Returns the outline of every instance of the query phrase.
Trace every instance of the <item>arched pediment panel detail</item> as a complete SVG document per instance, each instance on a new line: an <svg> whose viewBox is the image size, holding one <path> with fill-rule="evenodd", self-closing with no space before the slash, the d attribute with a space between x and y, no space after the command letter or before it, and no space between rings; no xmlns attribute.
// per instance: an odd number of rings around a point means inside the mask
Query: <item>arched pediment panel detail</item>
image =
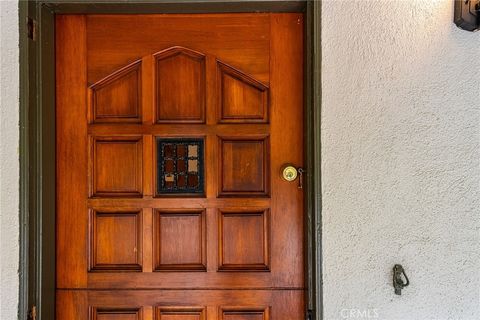
<svg viewBox="0 0 480 320"><path fill-rule="evenodd" d="M219 121L226 123L267 123L269 112L269 88L259 81L237 69L220 61L217 61L217 78L218 88L217 92L219 107Z"/></svg>
<svg viewBox="0 0 480 320"><path fill-rule="evenodd" d="M142 122L142 102L153 101L153 122L158 123L205 123L207 94L211 96L211 101L216 103L216 117L219 123L269 123L269 86L231 65L217 59L216 63L212 63L207 71L206 55L197 51L184 47L174 46L138 60L112 73L90 86L90 123L110 123L114 122L137 123ZM207 72L211 74L210 79L216 82L216 86L211 87L211 91L207 92ZM143 80L146 92L146 96L142 98L142 67L148 76ZM149 95L152 91L148 88L153 88L153 95ZM152 119L149 115L144 119Z"/></svg>
<svg viewBox="0 0 480 320"><path fill-rule="evenodd" d="M98 123L119 122L141 122L141 60L138 60L112 73L101 80L90 86L90 122Z"/></svg>
<svg viewBox="0 0 480 320"><path fill-rule="evenodd" d="M155 119L157 123L205 123L206 92L206 70L205 55L199 52L183 47L172 47L154 54L155 64Z"/></svg>

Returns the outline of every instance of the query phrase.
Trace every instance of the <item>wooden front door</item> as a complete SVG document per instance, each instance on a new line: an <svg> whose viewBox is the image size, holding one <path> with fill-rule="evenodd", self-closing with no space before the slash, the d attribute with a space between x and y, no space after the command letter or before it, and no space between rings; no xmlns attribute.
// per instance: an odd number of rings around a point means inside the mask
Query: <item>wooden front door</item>
<svg viewBox="0 0 480 320"><path fill-rule="evenodd" d="M303 165L303 14L259 14L139 15L60 15L56 17L56 142L57 190L57 320L295 320L304 318L304 279L303 190L298 188L298 181L288 182L282 179L281 170L284 164Z"/></svg>

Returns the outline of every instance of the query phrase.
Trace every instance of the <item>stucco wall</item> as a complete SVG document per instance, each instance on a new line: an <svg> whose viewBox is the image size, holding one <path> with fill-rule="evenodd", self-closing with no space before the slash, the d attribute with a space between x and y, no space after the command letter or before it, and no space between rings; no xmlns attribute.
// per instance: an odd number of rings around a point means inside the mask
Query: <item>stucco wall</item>
<svg viewBox="0 0 480 320"><path fill-rule="evenodd" d="M18 124L19 118L18 85L19 87L18 64L19 60L18 39L18 3L14 1L0 1L0 115L0 320L12 320L17 318L18 293L19 279L18 281L19 239L18 208L19 204L19 155L18 151L19 141L19 129Z"/></svg>
<svg viewBox="0 0 480 320"><path fill-rule="evenodd" d="M367 1L339 1L325 0L322 6L322 84L322 128L324 299L326 319L368 318L413 320L442 319L480 319L480 192L480 32L472 33L459 30L453 25L453 0ZM412 283L401 296L394 296L391 284L391 269L396 262L404 265Z"/></svg>

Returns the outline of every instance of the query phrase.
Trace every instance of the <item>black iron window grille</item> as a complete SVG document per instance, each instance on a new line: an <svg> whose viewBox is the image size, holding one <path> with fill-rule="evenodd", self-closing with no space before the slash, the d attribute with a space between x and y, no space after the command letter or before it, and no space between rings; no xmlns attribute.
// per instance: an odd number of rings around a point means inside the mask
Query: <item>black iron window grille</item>
<svg viewBox="0 0 480 320"><path fill-rule="evenodd" d="M176 138L157 138L157 194L204 194L204 139Z"/></svg>

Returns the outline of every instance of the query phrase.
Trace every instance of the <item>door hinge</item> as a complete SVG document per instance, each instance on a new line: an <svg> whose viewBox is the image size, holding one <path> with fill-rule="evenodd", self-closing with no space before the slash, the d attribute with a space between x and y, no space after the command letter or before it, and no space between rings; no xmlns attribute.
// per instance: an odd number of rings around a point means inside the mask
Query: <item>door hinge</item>
<svg viewBox="0 0 480 320"><path fill-rule="evenodd" d="M29 311L28 316L29 320L36 320L37 318L37 309L35 305L30 309L30 313Z"/></svg>
<svg viewBox="0 0 480 320"><path fill-rule="evenodd" d="M37 21L32 18L28 17L27 18L27 34L28 38L34 40L32 41L36 41L37 37Z"/></svg>
<svg viewBox="0 0 480 320"><path fill-rule="evenodd" d="M314 320L313 315L313 310L310 309L306 311L306 320Z"/></svg>

